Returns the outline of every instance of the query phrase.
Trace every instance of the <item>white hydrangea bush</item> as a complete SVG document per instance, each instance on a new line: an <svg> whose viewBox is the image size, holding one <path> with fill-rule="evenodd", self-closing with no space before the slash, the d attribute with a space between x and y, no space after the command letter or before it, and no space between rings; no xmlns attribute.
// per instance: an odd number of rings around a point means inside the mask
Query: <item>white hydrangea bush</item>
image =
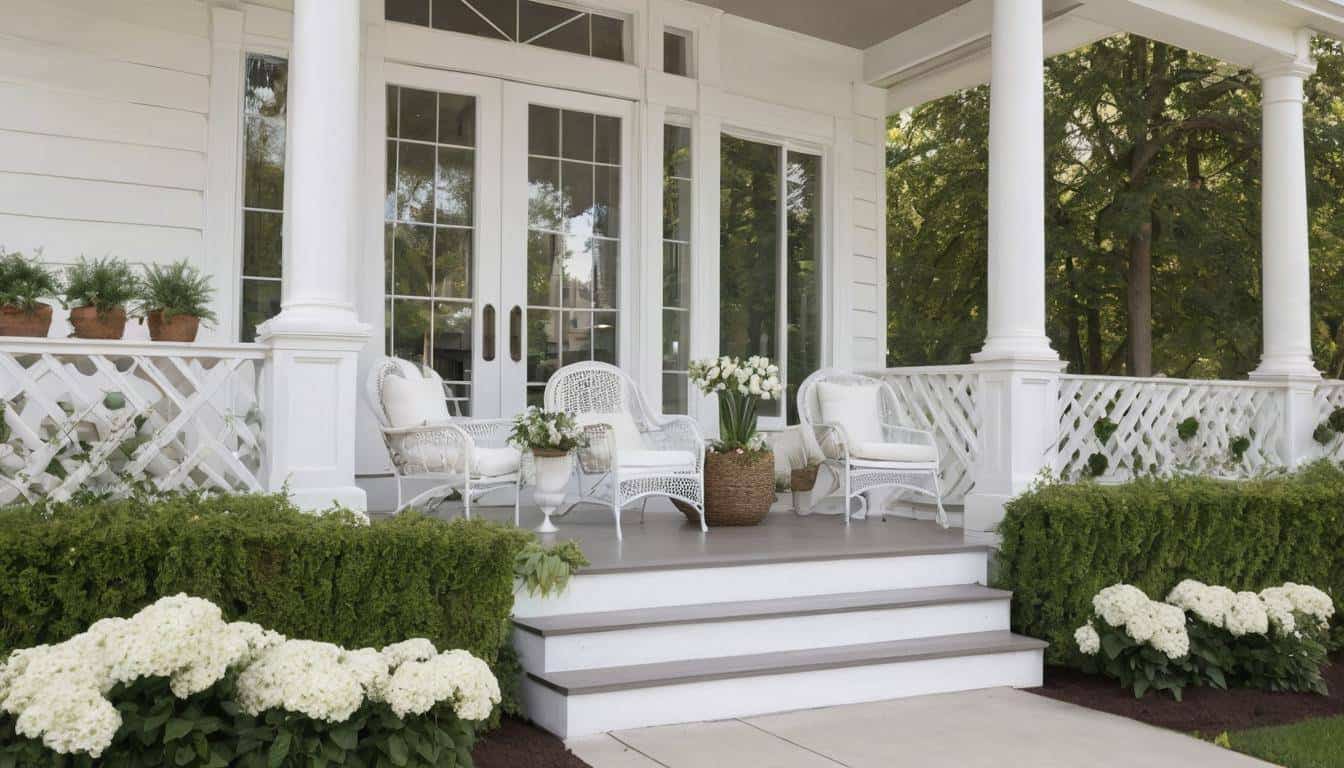
<svg viewBox="0 0 1344 768"><path fill-rule="evenodd" d="M1075 631L1074 640L1089 669L1113 676L1142 696L1149 688L1169 690L1179 699L1181 687L1194 684L1225 688L1232 684L1281 690L1325 692L1320 670L1326 651L1323 639L1335 610L1331 596L1314 587L1289 583L1257 592L1233 590L1188 579L1175 586L1161 603L1130 584L1116 584L1100 590L1092 599L1093 617Z"/></svg>
<svg viewBox="0 0 1344 768"><path fill-rule="evenodd" d="M239 709L254 716L276 709L326 723L344 723L367 703L385 703L400 717L421 716L440 704L449 705L461 720L486 720L501 697L498 682L485 662L460 649L439 653L428 639L418 638L379 648L348 650L334 644L292 639L247 622L226 622L217 606L204 599L180 595L159 600L128 619L103 619L65 642L16 650L0 666L0 711L13 717L15 732L61 754L84 754L97 759L110 747L123 723L122 716L108 696L116 686L151 678L167 679L172 696L183 700L209 690L235 672L233 692Z"/></svg>

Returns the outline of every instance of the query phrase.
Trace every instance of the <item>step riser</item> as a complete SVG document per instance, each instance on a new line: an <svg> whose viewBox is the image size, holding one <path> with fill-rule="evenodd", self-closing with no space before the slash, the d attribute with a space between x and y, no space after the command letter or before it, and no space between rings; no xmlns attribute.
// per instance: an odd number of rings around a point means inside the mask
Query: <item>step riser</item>
<svg viewBox="0 0 1344 768"><path fill-rule="evenodd" d="M543 636L519 629L514 629L514 643L525 669L535 672L561 671L842 646L852 644L1009 629L1009 601L1005 599L764 618L677 624L577 634Z"/></svg>
<svg viewBox="0 0 1344 768"><path fill-rule="evenodd" d="M529 678L523 681L524 703L529 717L547 730L567 739L622 729L696 721L714 720L998 686L1033 687L1042 683L1043 651L1033 650L879 664L708 681L577 695L567 697Z"/></svg>
<svg viewBox="0 0 1344 768"><path fill-rule="evenodd" d="M525 617L662 607L678 605L799 597L861 591L986 583L986 557L982 550L923 555L839 559L701 568L684 568L575 575L564 593L547 599L520 593L515 599L514 616Z"/></svg>

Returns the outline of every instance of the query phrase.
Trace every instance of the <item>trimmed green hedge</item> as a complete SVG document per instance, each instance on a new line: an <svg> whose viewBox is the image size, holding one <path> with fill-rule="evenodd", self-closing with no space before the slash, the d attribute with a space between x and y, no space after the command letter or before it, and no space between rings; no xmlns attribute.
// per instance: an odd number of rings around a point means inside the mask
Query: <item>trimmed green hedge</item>
<svg viewBox="0 0 1344 768"><path fill-rule="evenodd" d="M1292 475L1245 481L1226 481L1194 477L1144 479L1121 485L1087 483L1047 485L1011 501L999 528L1002 541L995 585L1013 591L1012 629L1050 642L1048 662L1073 664L1080 660L1071 635L1090 615L1092 598L1101 588L1124 581L1161 600L1182 579L1191 578L1236 589L1258 590L1288 581L1314 585L1332 594L1338 610L1344 613L1344 469L1321 462Z"/></svg>
<svg viewBox="0 0 1344 768"><path fill-rule="evenodd" d="M528 533L479 521L445 522L410 512L366 526L353 524L347 513L321 517L302 513L283 496L177 496L154 501L131 500L0 509L0 659L16 648L65 640L104 616L129 616L160 597L183 592L216 602L229 620L252 621L292 637L326 641L352 648L383 645L413 637L428 637L439 649L464 648L495 666L508 640L507 620L513 607L515 557L532 538Z"/></svg>

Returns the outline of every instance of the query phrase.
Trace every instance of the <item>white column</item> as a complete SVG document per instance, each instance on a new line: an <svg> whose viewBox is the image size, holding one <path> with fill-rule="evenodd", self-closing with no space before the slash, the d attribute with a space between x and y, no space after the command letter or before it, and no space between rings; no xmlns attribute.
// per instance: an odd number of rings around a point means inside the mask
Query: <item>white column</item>
<svg viewBox="0 0 1344 768"><path fill-rule="evenodd" d="M1064 366L1051 346L1045 332L1045 201L1043 0L994 0L993 17L990 134L987 340L984 349L973 357L980 371L976 404L981 416L981 458L974 469L976 486L965 502L964 528L967 541L993 543L1006 501L1026 490L1043 469L1053 466L1058 430L1058 377Z"/></svg>
<svg viewBox="0 0 1344 768"><path fill-rule="evenodd" d="M1263 95L1262 156L1262 264L1263 354L1260 366L1250 375L1253 380L1278 383L1283 386L1283 442L1280 450L1285 463L1292 468L1319 454L1311 434L1319 421L1313 395L1321 376L1314 364L1311 341L1309 228L1303 118L1304 82L1315 72L1316 64L1310 56L1310 37L1302 34L1299 44L1300 55L1295 59L1258 66L1255 71L1261 79Z"/></svg>
<svg viewBox="0 0 1344 768"><path fill-rule="evenodd" d="M259 340L273 349L266 379L267 483L272 490L287 488L301 507L319 509L338 503L361 509L366 506L365 493L354 484L358 353L368 339L368 327L358 321L353 300L360 228L356 193L360 169L361 81L360 37L361 7L360 0L295 0L289 78L285 247L281 314L259 327Z"/></svg>
<svg viewBox="0 0 1344 768"><path fill-rule="evenodd" d="M1058 359L1045 334L1045 246L1043 0L993 0L991 100L989 143L988 286L988 336L981 356L988 358L1020 357Z"/></svg>

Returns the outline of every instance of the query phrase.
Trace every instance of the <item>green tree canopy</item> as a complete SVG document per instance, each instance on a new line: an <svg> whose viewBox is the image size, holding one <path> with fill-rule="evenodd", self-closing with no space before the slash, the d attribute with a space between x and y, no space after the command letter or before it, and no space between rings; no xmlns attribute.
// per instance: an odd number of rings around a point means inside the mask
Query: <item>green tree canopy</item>
<svg viewBox="0 0 1344 768"><path fill-rule="evenodd" d="M1047 331L1073 372L1237 378L1255 367L1260 355L1260 93L1255 76L1224 63L1136 36L1120 35L1052 59L1046 65L1046 145ZM982 345L985 333L989 88L981 86L924 105L890 120L888 147L888 294L890 363L901 365L965 362ZM1344 220L1337 192L1344 177L1344 50L1324 40L1316 45L1321 68L1308 85L1307 123L1313 271L1313 314L1318 365L1337 377L1344 366Z"/></svg>

